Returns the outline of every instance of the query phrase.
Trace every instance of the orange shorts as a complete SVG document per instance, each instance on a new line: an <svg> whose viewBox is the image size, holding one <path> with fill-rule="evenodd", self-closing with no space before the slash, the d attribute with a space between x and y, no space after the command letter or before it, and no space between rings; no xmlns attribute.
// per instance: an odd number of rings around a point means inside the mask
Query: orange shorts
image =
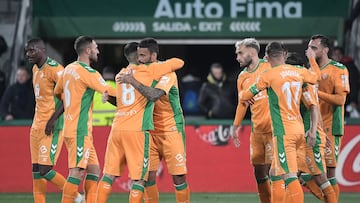
<svg viewBox="0 0 360 203"><path fill-rule="evenodd" d="M325 158L324 153L325 155L325 146L326 140L325 133L321 131L318 131L316 142L315 146L311 148L310 147L306 147L306 159L305 157L307 169L307 170L303 171L312 175L318 175L326 173L326 169Z"/></svg>
<svg viewBox="0 0 360 203"><path fill-rule="evenodd" d="M126 163L128 166L129 172L129 176L131 180L147 180L148 175L149 161L150 133L146 132L138 131L140 132L126 131L119 131L112 128L108 139L106 151L105 158L103 173L106 174L116 176L120 176L123 174Z"/></svg>
<svg viewBox="0 0 360 203"><path fill-rule="evenodd" d="M267 164L271 164L273 157L273 146L272 133L251 133L250 138L250 160L252 165Z"/></svg>
<svg viewBox="0 0 360 203"><path fill-rule="evenodd" d="M325 158L326 166L329 167L335 167L337 166L338 156L340 152L340 151L342 136L338 136L328 135L328 136L331 141L331 147L326 147L325 152Z"/></svg>
<svg viewBox="0 0 360 203"><path fill-rule="evenodd" d="M159 165L161 160L164 159L168 169L169 174L174 175L182 175L187 174L186 159L186 152L185 148L186 140L184 131L181 132L176 131L172 132L166 132L162 133L156 132L151 132L151 136L152 140L150 151L150 171L157 171Z"/></svg>
<svg viewBox="0 0 360 203"><path fill-rule="evenodd" d="M68 168L81 168L86 169L88 165L99 165L99 163L95 148L93 144L93 137L88 135L89 136L68 137L64 137L64 141L67 148L68 154Z"/></svg>
<svg viewBox="0 0 360 203"><path fill-rule="evenodd" d="M274 136L273 139L274 151L274 155L272 164L271 168L275 171L275 175L277 176L286 174L291 173L297 173L298 171L298 155L302 157L305 152L301 152L300 150L305 150L300 146L304 146L305 138L304 139L304 134L288 134L290 135L278 136Z"/></svg>
<svg viewBox="0 0 360 203"><path fill-rule="evenodd" d="M55 165L59 156L62 147L63 141L63 132L58 130L55 130L52 136L47 136L44 129L37 129L31 128L30 135L30 140L31 158L32 164L51 165L51 166Z"/></svg>

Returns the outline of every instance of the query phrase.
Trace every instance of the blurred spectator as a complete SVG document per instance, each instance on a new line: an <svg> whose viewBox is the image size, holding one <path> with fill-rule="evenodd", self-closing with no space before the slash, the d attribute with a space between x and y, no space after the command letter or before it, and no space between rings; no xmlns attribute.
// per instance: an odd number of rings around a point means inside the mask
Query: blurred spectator
<svg viewBox="0 0 360 203"><path fill-rule="evenodd" d="M207 118L222 119L232 119L235 114L236 106L237 90L235 84L228 81L224 72L222 65L218 63L213 63L210 68L210 72L207 78L207 82L203 83L200 92L199 96L198 103L203 112L206 113Z"/></svg>
<svg viewBox="0 0 360 203"><path fill-rule="evenodd" d="M114 118L116 107L117 106L114 106L108 102L104 103L102 103L102 94L95 92L94 96L93 113L93 125L96 126L111 126ZM115 73L113 68L111 67L105 67L102 72L102 75L107 84L109 84L111 87L116 88L115 77Z"/></svg>
<svg viewBox="0 0 360 203"><path fill-rule="evenodd" d="M347 97L345 105L345 115L346 117L359 118L360 116L358 110L359 110L358 105L359 90L360 82L359 78L360 76L359 71L354 62L352 58L347 56L344 56L344 49L341 47L334 47L331 56L332 59L336 61L341 63L346 66L349 72L350 94L347 95Z"/></svg>
<svg viewBox="0 0 360 203"><path fill-rule="evenodd" d="M179 90L181 103L183 110L185 116L193 116L200 115L201 113L198 103L199 92L202 84L201 80L190 72L191 73L189 73L182 77L181 81L179 84Z"/></svg>
<svg viewBox="0 0 360 203"><path fill-rule="evenodd" d="M0 67L0 99L1 99L6 87L6 76L4 72L2 71L3 67ZM0 35L0 56L1 58L2 54L6 52L8 48L8 47L5 40L3 36Z"/></svg>
<svg viewBox="0 0 360 203"><path fill-rule="evenodd" d="M24 67L19 67L17 71L16 78L16 83L10 86L6 89L4 94L1 100L0 113L1 118L5 120L22 119L32 119L34 115L35 105L35 99L31 81L31 77L30 73L28 69Z"/></svg>
<svg viewBox="0 0 360 203"><path fill-rule="evenodd" d="M351 9L349 18L346 19L345 24L345 31L350 30L351 30L353 22L359 15L360 13L360 1L357 1L355 6Z"/></svg>

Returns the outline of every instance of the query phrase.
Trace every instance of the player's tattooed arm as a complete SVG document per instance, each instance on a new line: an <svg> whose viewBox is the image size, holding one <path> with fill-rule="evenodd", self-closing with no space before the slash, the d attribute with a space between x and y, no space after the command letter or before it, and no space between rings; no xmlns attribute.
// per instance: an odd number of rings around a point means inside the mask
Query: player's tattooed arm
<svg viewBox="0 0 360 203"><path fill-rule="evenodd" d="M166 94L164 90L147 86L144 85L135 79L132 74L118 74L116 77L116 82L121 83L126 83L130 84L144 96L149 100L154 102L162 96Z"/></svg>
<svg viewBox="0 0 360 203"><path fill-rule="evenodd" d="M140 83L139 84L138 88L134 86L137 90L149 100L154 102L162 96L165 95L165 91L161 89L149 87L144 85Z"/></svg>

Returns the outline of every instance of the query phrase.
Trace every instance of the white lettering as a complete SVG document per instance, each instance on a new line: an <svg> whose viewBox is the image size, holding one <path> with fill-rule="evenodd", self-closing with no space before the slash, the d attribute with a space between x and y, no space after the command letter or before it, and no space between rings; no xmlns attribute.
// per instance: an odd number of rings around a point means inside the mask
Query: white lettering
<svg viewBox="0 0 360 203"><path fill-rule="evenodd" d="M230 18L237 18L238 14L242 13L246 14L246 17L251 18L284 18L282 17L289 18L302 18L302 2L289 1L284 4L280 2L276 1L272 2L265 1L261 2L253 2L253 0L231 0L230 5Z"/></svg>
<svg viewBox="0 0 360 203"><path fill-rule="evenodd" d="M281 77L284 78L288 76L300 77L299 73L295 71L288 70L280 72Z"/></svg>
<svg viewBox="0 0 360 203"><path fill-rule="evenodd" d="M190 23L186 22L154 22L152 26L154 32L189 32L191 31L191 27Z"/></svg>
<svg viewBox="0 0 360 203"><path fill-rule="evenodd" d="M218 3L212 2L213 3L209 3L205 8L205 16L208 18L221 18L223 15L223 10L222 6ZM212 10L214 10L215 11L213 15Z"/></svg>
<svg viewBox="0 0 360 203"><path fill-rule="evenodd" d="M171 6L168 0L160 0L157 6L154 16L154 18L166 17L170 18L174 18L174 14L172 10Z"/></svg>
<svg viewBox="0 0 360 203"><path fill-rule="evenodd" d="M75 80L81 79L80 78L79 74L74 70L72 69L65 69L64 75L67 75L68 74L74 77Z"/></svg>
<svg viewBox="0 0 360 203"><path fill-rule="evenodd" d="M284 13L284 17L289 18L301 18L302 16L302 6L301 2L287 2L284 7L283 11Z"/></svg>
<svg viewBox="0 0 360 203"><path fill-rule="evenodd" d="M204 32L210 31L211 32L221 31L222 29L222 22L199 22L199 23L198 27L199 31Z"/></svg>
<svg viewBox="0 0 360 203"><path fill-rule="evenodd" d="M210 2L206 4L201 1L203 0L196 0L192 3L187 1L184 5L182 2L178 2L174 3L173 8L172 6L169 1L170 0L159 0L159 2L157 6L154 14L154 18L159 18L163 17L170 18L188 19L193 18L222 18L223 16L223 9L222 5L216 2Z"/></svg>

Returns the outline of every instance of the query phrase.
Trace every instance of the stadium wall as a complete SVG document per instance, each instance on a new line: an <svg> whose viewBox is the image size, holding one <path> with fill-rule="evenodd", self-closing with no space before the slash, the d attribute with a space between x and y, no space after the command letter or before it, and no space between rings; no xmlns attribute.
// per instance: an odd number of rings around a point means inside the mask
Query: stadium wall
<svg viewBox="0 0 360 203"><path fill-rule="evenodd" d="M240 132L241 147L236 150L229 139L230 126L225 124L223 125L207 124L208 125L186 125L187 143L188 181L191 187L192 192L256 192L256 187L252 169L249 159L249 141L250 125L245 125ZM0 192L32 192L32 187L31 168L29 142L29 138L30 126L0 126L0 161L1 165L0 170L1 177ZM337 174L337 179L343 192L360 192L360 125L347 125L345 128L345 135L342 141L342 151L339 156L339 164ZM97 150L101 166L103 162L107 138L110 131L110 127L94 127L93 131L95 146ZM171 177L167 173L166 168L163 163L159 168L158 179L158 184L160 192L171 192L174 190ZM116 179L113 188L113 192L124 192L128 191L130 182L126 173L123 177ZM66 176L68 174L67 169L67 153L65 147L63 147L56 169ZM49 183L48 192L58 192L58 190Z"/></svg>

